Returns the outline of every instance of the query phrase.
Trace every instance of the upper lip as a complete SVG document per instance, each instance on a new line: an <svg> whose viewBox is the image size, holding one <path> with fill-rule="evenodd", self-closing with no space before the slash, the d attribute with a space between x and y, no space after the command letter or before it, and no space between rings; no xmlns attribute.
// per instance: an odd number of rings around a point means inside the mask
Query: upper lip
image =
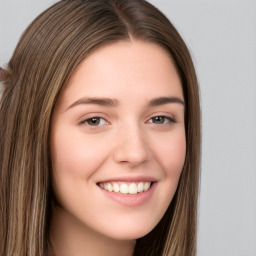
<svg viewBox="0 0 256 256"><path fill-rule="evenodd" d="M123 177L119 177L107 178L103 179L96 183L116 182L114 181L119 182L142 182L140 181L145 182L155 182L158 180L154 177L148 176L121 176Z"/></svg>

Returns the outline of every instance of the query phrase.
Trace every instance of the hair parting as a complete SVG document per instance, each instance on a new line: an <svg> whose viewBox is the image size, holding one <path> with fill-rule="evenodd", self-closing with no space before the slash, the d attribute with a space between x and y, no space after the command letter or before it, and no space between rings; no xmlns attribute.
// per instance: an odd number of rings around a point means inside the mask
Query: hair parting
<svg viewBox="0 0 256 256"><path fill-rule="evenodd" d="M0 199L1 204L0 217L0 255L39 256L50 256L50 249L51 245L49 233L53 195L50 176L51 170L51 158L49 146L49 134L53 109L59 96L76 68L90 54L100 47L122 40L140 40L157 44L164 48L168 51L176 66L182 82L185 104L186 157L184 166L176 193L166 213L156 227L147 235L137 240L134 256L146 255L151 256L196 256L197 209L199 188L201 144L201 128L199 92L195 69L189 52L183 40L171 23L160 11L144 0L135 0L131 1L123 0L62 0L53 5L37 17L24 32L6 68L0 70L0 80L3 86L0 107Z"/></svg>

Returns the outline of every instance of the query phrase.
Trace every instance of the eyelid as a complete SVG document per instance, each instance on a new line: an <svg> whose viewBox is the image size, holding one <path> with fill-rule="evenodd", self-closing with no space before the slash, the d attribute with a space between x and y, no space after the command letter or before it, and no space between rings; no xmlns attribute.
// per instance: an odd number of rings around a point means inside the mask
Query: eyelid
<svg viewBox="0 0 256 256"><path fill-rule="evenodd" d="M167 119L171 122L168 123L176 123L176 118L174 117L175 116L169 113L157 112L159 113L154 113L152 114L148 117L146 122L148 122L154 118L158 117L162 117ZM165 125L163 124L158 124L161 125ZM150 122L153 124L155 123Z"/></svg>
<svg viewBox="0 0 256 256"><path fill-rule="evenodd" d="M176 122L173 117L168 116L164 115L157 115L155 116L154 116L149 119L148 120L147 122L151 123L149 124L160 125L169 125L170 123L174 123ZM165 119L163 123L157 123L153 122L153 119L158 117L159 117L160 117Z"/></svg>
<svg viewBox="0 0 256 256"><path fill-rule="evenodd" d="M85 124L86 122L88 126L95 127L95 126L98 127L103 125L107 123L107 122L104 118L95 116L96 117L89 118L84 121ZM99 120L99 124L94 125L90 125L89 122L90 121L94 120L93 119L97 120L98 119ZM102 119L104 123L102 125Z"/></svg>
<svg viewBox="0 0 256 256"><path fill-rule="evenodd" d="M96 129L106 125L110 124L110 123L104 115L100 113L91 113L86 115L81 118L82 119L79 123L79 125L83 125L86 126L91 129ZM89 125L88 122L89 121L93 119L93 118L98 119L104 120L104 124L97 125L93 126L95 125Z"/></svg>

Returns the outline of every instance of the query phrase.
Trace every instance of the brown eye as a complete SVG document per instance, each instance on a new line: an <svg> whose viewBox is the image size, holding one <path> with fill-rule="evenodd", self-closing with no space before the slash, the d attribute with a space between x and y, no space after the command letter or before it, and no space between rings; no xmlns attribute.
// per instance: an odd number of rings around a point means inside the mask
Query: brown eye
<svg viewBox="0 0 256 256"><path fill-rule="evenodd" d="M161 124L159 125L163 124L167 124L175 121L170 117L164 116L154 116L156 117L152 117L150 120L150 123L157 124Z"/></svg>
<svg viewBox="0 0 256 256"><path fill-rule="evenodd" d="M107 122L104 118L98 117L94 117L87 119L82 123L84 123L89 126L95 126L95 127L103 125L107 123Z"/></svg>
<svg viewBox="0 0 256 256"><path fill-rule="evenodd" d="M165 122L166 118L162 116L157 116L152 118L153 123L159 124L163 124Z"/></svg>

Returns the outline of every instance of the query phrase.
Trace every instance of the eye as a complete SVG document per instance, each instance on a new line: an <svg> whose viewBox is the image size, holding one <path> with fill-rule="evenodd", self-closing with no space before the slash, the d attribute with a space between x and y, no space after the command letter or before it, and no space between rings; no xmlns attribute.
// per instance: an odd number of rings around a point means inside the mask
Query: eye
<svg viewBox="0 0 256 256"><path fill-rule="evenodd" d="M152 117L149 121L149 123L157 124L162 125L172 123L176 121L173 118L165 116L154 116L156 117Z"/></svg>
<svg viewBox="0 0 256 256"><path fill-rule="evenodd" d="M83 121L82 123L83 123L89 126L98 127L104 125L108 123L104 118L95 116L96 117L92 117Z"/></svg>

